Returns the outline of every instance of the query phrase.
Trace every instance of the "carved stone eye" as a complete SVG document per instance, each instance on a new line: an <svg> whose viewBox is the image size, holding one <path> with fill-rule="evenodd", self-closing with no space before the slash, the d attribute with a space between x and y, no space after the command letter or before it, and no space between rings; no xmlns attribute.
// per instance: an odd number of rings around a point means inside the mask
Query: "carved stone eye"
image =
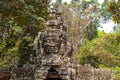
<svg viewBox="0 0 120 80"><path fill-rule="evenodd" d="M45 41L49 43L51 41L48 39Z"/></svg>

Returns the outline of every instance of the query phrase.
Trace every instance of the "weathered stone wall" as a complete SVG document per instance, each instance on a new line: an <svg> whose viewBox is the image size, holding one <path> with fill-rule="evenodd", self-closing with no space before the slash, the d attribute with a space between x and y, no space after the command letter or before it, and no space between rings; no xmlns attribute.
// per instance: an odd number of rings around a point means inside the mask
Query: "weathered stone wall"
<svg viewBox="0 0 120 80"><path fill-rule="evenodd" d="M99 69L94 68L90 65L89 64L85 64L84 66L79 65L77 69L77 76L78 74L77 78L76 76L77 80L113 80L113 70Z"/></svg>
<svg viewBox="0 0 120 80"><path fill-rule="evenodd" d="M27 68L29 67L23 68L2 68L4 67L0 68L0 80L34 80L34 74L33 76L34 71L32 67Z"/></svg>
<svg viewBox="0 0 120 80"><path fill-rule="evenodd" d="M90 65L88 64L84 64L86 65L81 66L83 65L77 65L77 67L73 69L69 69L68 71L65 71L65 68L59 68L61 67L56 68L56 70L60 75L61 73L61 76L62 78L67 77L66 80L71 80L69 79L76 80L115 80L113 79L114 77L113 72L112 70L98 69L94 68ZM50 68L52 67L50 66L41 66L43 67L38 67L34 68L36 67L32 68L33 67L29 68L13 68L15 69L9 68L0 68L0 80L35 80L39 79L43 80L47 78L46 77ZM72 75L73 74L75 75Z"/></svg>

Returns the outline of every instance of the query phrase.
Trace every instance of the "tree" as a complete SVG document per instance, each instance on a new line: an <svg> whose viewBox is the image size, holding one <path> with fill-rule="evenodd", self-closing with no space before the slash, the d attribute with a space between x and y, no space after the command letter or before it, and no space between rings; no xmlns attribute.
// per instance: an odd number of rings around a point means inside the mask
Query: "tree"
<svg viewBox="0 0 120 80"><path fill-rule="evenodd" d="M49 12L48 11L47 6L48 8L48 1L46 0L36 0L38 1L32 0L16 0L18 1L11 0L13 1L7 0L5 0L0 1L0 23L2 27L3 27L3 26L8 28L9 30L9 25L12 23L9 23L13 21L13 23L12 24L20 26L24 28L24 31L28 30L28 32L34 33L35 30L33 29L37 27L36 31L41 30L39 29L43 28L43 25L41 25L43 21L44 21L49 18L47 17L49 16L47 16Z"/></svg>
<svg viewBox="0 0 120 80"><path fill-rule="evenodd" d="M91 28L89 28L91 23L91 25L95 24L93 22L98 18L99 14L98 10L99 12L99 9L98 4L96 0L92 1L94 0L86 1L88 0L75 0L70 3L72 4L61 4L59 7L60 11L62 11L63 15L62 15L65 21L65 22L68 26L68 31L69 37L71 40L72 45L73 43L74 49L74 54L77 54L78 52L80 42L79 42L81 38L81 37L85 36L83 35L85 32L86 31L87 32L86 28L87 29L92 30L92 25ZM92 35L92 31L90 31L91 33ZM93 28L96 29L98 28Z"/></svg>
<svg viewBox="0 0 120 80"><path fill-rule="evenodd" d="M98 36L98 27L100 27L99 20L97 18L96 20L90 23L90 24L86 29L84 33L85 34L85 38L89 39L87 40L92 40Z"/></svg>
<svg viewBox="0 0 120 80"><path fill-rule="evenodd" d="M101 6L100 11L100 16L101 14L100 18L100 22L104 23L110 20L111 20L111 13L109 11L110 0L104 0L103 3L100 4L100 8Z"/></svg>
<svg viewBox="0 0 120 80"><path fill-rule="evenodd" d="M37 25L37 20L38 22L40 17L43 18L47 19L47 16L42 16L43 14L47 15L48 11L47 10L47 0L39 0L37 1L33 0L27 1L29 0L16 0L18 1L11 0L13 1L5 0L5 1L4 0L0 1L0 5L1 5L0 9L1 19L5 21L11 20L12 19L17 23L20 25L26 25L24 26L30 25L34 24L33 23ZM32 22L31 20L32 18ZM38 23L40 23L39 21Z"/></svg>
<svg viewBox="0 0 120 80"><path fill-rule="evenodd" d="M20 56L18 58L19 66L23 66L23 64L25 64L29 63L29 57L32 51L33 52L32 50L33 46L32 47L33 39L32 41L31 37L27 36L25 38L24 36L21 42L20 46L18 50L19 52L18 56Z"/></svg>
<svg viewBox="0 0 120 80"><path fill-rule="evenodd" d="M119 25L115 25L113 28L114 32L120 32L120 25L118 24Z"/></svg>
<svg viewBox="0 0 120 80"><path fill-rule="evenodd" d="M49 19L49 13L48 8L50 1L51 0L1 0L0 3L0 62L1 60L0 64L3 65L7 65L12 64L12 59L16 57L16 59L20 59L19 60L20 65L22 65L27 62L22 63L24 62L22 61L28 61L28 58L30 53L26 51L26 46L27 48L27 50L30 51L32 49L31 46L30 47L27 45L32 45L31 44L36 36L38 32L39 31L43 30L45 28L44 23L45 21ZM25 60L21 57L22 54L26 54L24 56ZM24 44L23 41L29 43ZM27 40L28 38L30 41ZM26 38L27 36L27 39ZM10 56L12 57L9 57ZM10 62L7 62L8 61Z"/></svg>
<svg viewBox="0 0 120 80"><path fill-rule="evenodd" d="M112 17L113 21L119 24L120 22L120 0L114 1L116 0L112 0L109 6L109 10L112 15Z"/></svg>
<svg viewBox="0 0 120 80"><path fill-rule="evenodd" d="M56 2L51 5L55 8L57 8L62 4L62 0L56 0Z"/></svg>
<svg viewBox="0 0 120 80"><path fill-rule="evenodd" d="M81 52L78 54L78 58L79 62L80 63L84 64L89 63L93 66L99 68L97 67L101 67L101 65L105 67L110 67L110 68L118 66L120 66L119 63L120 65L120 53L119 55L120 50L119 49L120 45L119 41L120 43L120 34L118 33L112 33L114 34L110 33L112 34L105 34L102 36L98 38L91 40L93 41L83 40L85 41L83 45L83 47L82 45L79 51Z"/></svg>

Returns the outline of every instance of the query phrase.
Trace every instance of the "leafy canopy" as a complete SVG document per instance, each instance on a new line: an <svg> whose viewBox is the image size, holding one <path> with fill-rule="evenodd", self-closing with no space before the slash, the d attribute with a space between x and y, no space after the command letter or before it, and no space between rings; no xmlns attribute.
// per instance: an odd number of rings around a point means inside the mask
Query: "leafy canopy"
<svg viewBox="0 0 120 80"><path fill-rule="evenodd" d="M113 21L119 24L120 22L120 0L117 1L117 2L114 0L112 0L109 6L109 10L112 15L112 17Z"/></svg>
<svg viewBox="0 0 120 80"><path fill-rule="evenodd" d="M0 0L0 65L3 66L12 66L13 59L16 58L18 62L18 63L21 67L22 65L28 63L29 56L32 51L32 43L38 32L39 31L43 30L45 28L44 23L48 18L49 20L49 14L48 7L50 0L49 1L47 0Z"/></svg>

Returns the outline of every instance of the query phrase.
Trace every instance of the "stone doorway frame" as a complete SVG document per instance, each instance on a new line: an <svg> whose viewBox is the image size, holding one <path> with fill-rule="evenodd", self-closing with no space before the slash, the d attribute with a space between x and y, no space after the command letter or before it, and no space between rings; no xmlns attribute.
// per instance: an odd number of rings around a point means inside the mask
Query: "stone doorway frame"
<svg viewBox="0 0 120 80"><path fill-rule="evenodd" d="M56 70L56 67L52 66L48 71L47 75L45 80L62 80L62 78L60 76L59 71Z"/></svg>

